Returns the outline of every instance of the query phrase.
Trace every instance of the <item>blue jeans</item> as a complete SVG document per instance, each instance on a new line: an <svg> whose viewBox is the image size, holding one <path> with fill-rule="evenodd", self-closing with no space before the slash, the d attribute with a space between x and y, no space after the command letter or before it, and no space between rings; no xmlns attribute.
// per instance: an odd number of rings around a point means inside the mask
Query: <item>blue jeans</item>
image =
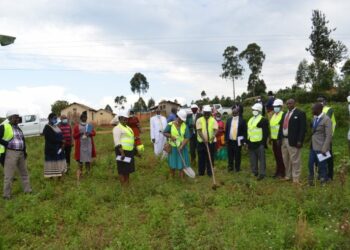
<svg viewBox="0 0 350 250"><path fill-rule="evenodd" d="M319 161L316 155L322 153L319 151L315 151L312 149L310 149L309 158L309 180L313 180L314 178L314 167L317 163L319 170L320 179L324 181L325 181L328 179L327 174L327 160L320 162Z"/></svg>

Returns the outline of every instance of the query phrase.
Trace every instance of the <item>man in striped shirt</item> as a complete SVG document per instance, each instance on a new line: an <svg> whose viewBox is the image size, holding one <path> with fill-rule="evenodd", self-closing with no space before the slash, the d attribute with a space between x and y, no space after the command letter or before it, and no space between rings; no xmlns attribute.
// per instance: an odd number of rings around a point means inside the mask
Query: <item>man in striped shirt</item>
<svg viewBox="0 0 350 250"><path fill-rule="evenodd" d="M70 166L70 162L72 146L73 146L72 139L72 129L68 121L68 120L67 116L63 115L61 117L61 121L59 125L60 130L61 129L63 137L65 144L65 153L67 165L67 173L69 172Z"/></svg>

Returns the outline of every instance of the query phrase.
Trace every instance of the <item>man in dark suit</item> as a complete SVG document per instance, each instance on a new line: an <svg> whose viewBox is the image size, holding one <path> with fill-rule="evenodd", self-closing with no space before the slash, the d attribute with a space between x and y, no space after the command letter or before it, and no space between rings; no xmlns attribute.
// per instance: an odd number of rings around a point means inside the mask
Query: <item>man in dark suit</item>
<svg viewBox="0 0 350 250"><path fill-rule="evenodd" d="M283 122L280 127L278 139L282 146L282 151L283 159L286 170L286 174L285 179L288 180L293 179L293 183L299 183L299 181L301 170L301 149L303 145L304 140L306 131L306 116L304 112L296 108L294 99L289 99L287 102L288 112L285 113L282 118Z"/></svg>
<svg viewBox="0 0 350 250"><path fill-rule="evenodd" d="M228 171L233 171L233 166L235 167L235 171L238 172L240 171L241 159L241 146L244 144L247 137L247 127L246 122L243 118L239 116L239 108L233 107L232 112L232 117L229 118L226 123L225 134L225 141L227 145L228 161Z"/></svg>

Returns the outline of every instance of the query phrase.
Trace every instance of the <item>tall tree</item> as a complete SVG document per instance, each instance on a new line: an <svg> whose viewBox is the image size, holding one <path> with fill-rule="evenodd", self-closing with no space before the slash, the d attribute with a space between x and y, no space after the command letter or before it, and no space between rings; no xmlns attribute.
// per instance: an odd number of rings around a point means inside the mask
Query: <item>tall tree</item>
<svg viewBox="0 0 350 250"><path fill-rule="evenodd" d="M105 108L105 110L110 112L113 113L113 110L109 104L107 104Z"/></svg>
<svg viewBox="0 0 350 250"><path fill-rule="evenodd" d="M234 46L228 46L225 50L223 54L224 60L222 67L223 72L220 76L225 79L229 79L232 80L233 88L233 100L235 100L235 80L239 79L242 75L244 70L243 66L241 65L239 56L237 55L238 49Z"/></svg>
<svg viewBox="0 0 350 250"><path fill-rule="evenodd" d="M149 109L155 106L155 100L151 97L148 101L147 108L148 106L148 110Z"/></svg>
<svg viewBox="0 0 350 250"><path fill-rule="evenodd" d="M250 43L245 50L241 52L239 56L241 59L245 59L251 71L251 73L248 80L248 91L250 91L253 95L253 96L257 95L256 90L260 90L257 92L261 92L264 89L265 92L266 90L266 85L263 89L264 81L259 78L259 76L261 72L263 63L265 59L265 55L261 49L260 46L255 43Z"/></svg>
<svg viewBox="0 0 350 250"><path fill-rule="evenodd" d="M206 96L206 93L203 89L201 93L201 97L203 100Z"/></svg>
<svg viewBox="0 0 350 250"><path fill-rule="evenodd" d="M116 96L114 102L115 100L116 107L120 106L124 106L122 105L127 102L127 98L125 96L121 95L122 96Z"/></svg>
<svg viewBox="0 0 350 250"><path fill-rule="evenodd" d="M337 29L331 29L327 27L329 22L326 18L325 14L318 10L313 10L312 16L311 21L312 19L312 29L311 33L309 37L311 41L311 43L307 49L313 57L316 64L323 61L326 61L329 67L333 68L341 61L345 58L347 52L347 48L342 42L333 40L330 36L331 33Z"/></svg>
<svg viewBox="0 0 350 250"><path fill-rule="evenodd" d="M350 76L350 59L348 59L344 64L342 68L341 67L341 71L344 75L345 76Z"/></svg>
<svg viewBox="0 0 350 250"><path fill-rule="evenodd" d="M62 100L58 100L56 101L51 105L51 109L52 113L55 113L56 115L60 115L62 110L69 106L69 105L68 101Z"/></svg>
<svg viewBox="0 0 350 250"><path fill-rule="evenodd" d="M304 59L299 63L298 68L298 70L297 70L295 78L296 84L298 86L303 86L305 90L307 88L307 84L311 83L310 82L309 71L309 67L308 63L306 59Z"/></svg>
<svg viewBox="0 0 350 250"><path fill-rule="evenodd" d="M140 99L141 95L147 92L149 88L149 84L146 77L141 73L135 73L131 80L130 79L131 91L134 93L138 93Z"/></svg>
<svg viewBox="0 0 350 250"><path fill-rule="evenodd" d="M322 90L327 90L333 87L336 76L336 68L337 64L341 62L346 56L347 52L347 48L342 42L334 40L330 36L333 31L335 31L335 28L331 29L327 26L329 22L326 18L325 14L318 10L313 10L312 15L312 29L311 33L309 37L311 41L310 45L306 49L313 57L313 63L309 67L309 73L312 84L313 90L321 91Z"/></svg>
<svg viewBox="0 0 350 250"><path fill-rule="evenodd" d="M147 106L145 102L141 96L136 103L135 101L133 108L135 112L139 112L147 110Z"/></svg>

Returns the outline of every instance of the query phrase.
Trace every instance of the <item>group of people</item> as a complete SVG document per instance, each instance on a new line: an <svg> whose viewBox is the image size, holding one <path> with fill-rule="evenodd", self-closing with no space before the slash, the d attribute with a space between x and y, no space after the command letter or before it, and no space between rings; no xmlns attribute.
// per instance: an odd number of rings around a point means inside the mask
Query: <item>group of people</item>
<svg viewBox="0 0 350 250"><path fill-rule="evenodd" d="M303 146L307 125L305 112L296 108L295 100L291 99L286 101L287 112L283 112L283 101L279 99L270 100L270 105L265 107L259 100L252 106L251 117L247 123L243 117L243 108L240 104L232 106L232 116L227 119L226 124L221 120L221 114L215 114L210 106L199 108L196 104L192 105L190 115L184 110L173 110L168 119L161 115L161 111L157 110L155 115L150 120L150 133L155 155L167 159L171 175L175 177L176 169L180 177L184 178L184 169L198 162L198 176L206 175L211 176L217 149L226 145L229 172L241 170L241 153L242 147L248 147L251 171L260 181L266 177L266 150L270 141L276 162L275 178L282 178L299 184L301 171L301 150ZM85 164L86 174L90 172L92 158L96 157L94 138L96 134L94 127L87 122L87 112L83 112L80 117L80 121L72 128L66 116L60 116L60 123L56 114L51 113L48 118L49 122L44 128L45 150L44 177L48 178L61 177L70 170L71 149L74 147L74 157L78 164L77 176L78 180L82 177ZM318 176L321 183L325 183L333 178L333 167L332 138L336 125L333 109L327 106L326 97L319 97L312 107L313 120L311 125L312 135L309 157L309 184L314 186L315 166L318 166ZM25 193L32 193L26 161L27 155L25 138L19 126L20 118L17 111L13 110L7 113L7 121L0 126L0 158L4 168L4 183L3 196L6 200L11 198L11 187L14 177L15 170L18 169ZM119 178L122 185L127 185L129 181L129 175L135 171L135 156L145 150L140 138L141 128L140 123L133 111L122 110L118 115L113 132L114 145ZM263 114L266 107L267 113Z"/></svg>
<svg viewBox="0 0 350 250"><path fill-rule="evenodd" d="M241 152L243 147L248 148L251 170L252 174L262 181L266 176L266 150L271 143L276 164L276 168L273 177L300 183L301 167L301 153L307 128L306 113L296 107L295 99L286 100L287 112L283 111L284 102L280 99L275 99L271 94L267 105L263 105L259 98L251 108L251 117L247 123L243 117L243 108L240 104L232 106L232 116L227 119L226 124L222 121L220 113L214 113L209 105L200 108L195 104L191 105L191 113L187 114L184 110L174 111L167 119L161 115L159 109L155 116L150 119L151 137L154 147L154 153L158 156L167 156L171 174L175 175L175 170L180 170L180 176L183 176L183 168L197 163L199 176L206 175L211 176L216 152L221 147L225 146L227 154L228 171L240 172L241 168ZM333 109L328 106L325 96L320 96L312 107L312 114L314 118L310 126L312 133L308 164L309 174L308 178L310 186L314 184L315 168L318 168L318 178L322 184L333 179L333 164L332 139L336 126L336 122Z"/></svg>

